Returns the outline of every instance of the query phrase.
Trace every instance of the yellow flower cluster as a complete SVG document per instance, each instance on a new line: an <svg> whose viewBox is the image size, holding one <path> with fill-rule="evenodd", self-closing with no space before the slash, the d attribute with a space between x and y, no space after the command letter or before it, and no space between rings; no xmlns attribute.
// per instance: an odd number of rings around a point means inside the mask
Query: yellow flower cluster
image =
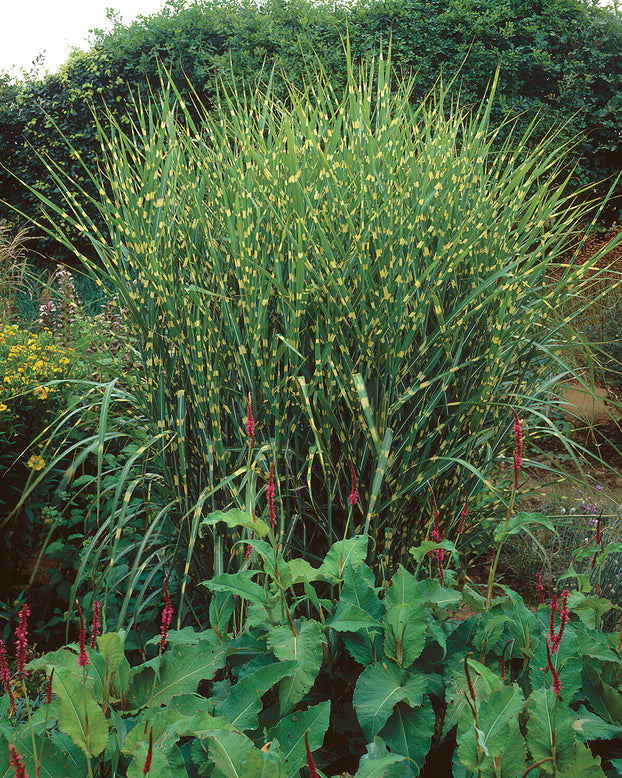
<svg viewBox="0 0 622 778"><path fill-rule="evenodd" d="M51 334L47 332L37 334L28 332L14 325L0 325L0 413L8 411L7 401L12 395L30 393L38 400L46 400L56 389L51 386L44 386L48 381L66 378L73 361L73 352L55 343Z"/></svg>

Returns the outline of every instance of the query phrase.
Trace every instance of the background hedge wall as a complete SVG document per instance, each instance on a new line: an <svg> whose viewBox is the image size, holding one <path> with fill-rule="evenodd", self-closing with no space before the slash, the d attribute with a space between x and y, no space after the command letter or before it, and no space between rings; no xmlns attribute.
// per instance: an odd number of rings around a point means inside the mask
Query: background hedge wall
<svg viewBox="0 0 622 778"><path fill-rule="evenodd" d="M69 177L84 185L84 173L62 136L94 167L99 156L91 109L106 104L123 123L130 122L133 95L146 100L150 90L159 89L161 65L167 66L182 92L189 93L188 81L209 106L215 99L222 80L240 89L268 76L275 64L277 88L282 90L282 72L295 83L301 83L319 57L328 76L339 88L345 80L342 40L349 34L355 58L368 56L390 40L397 73L416 74L415 100L427 93L441 73L446 81L458 73L454 88L464 105L476 102L483 94L498 65L501 71L494 116L497 121L509 115L526 125L539 113L543 133L555 123L565 124L564 137L582 136L572 153L576 186L594 184L596 193L604 193L622 166L620 119L622 104L622 21L611 11L569 0L371 0L348 6L293 0L269 0L262 5L214 0L201 0L188 7L173 0L159 13L125 25L116 20L111 31L95 33L92 48L86 53L76 51L58 71L43 78L27 77L15 84L0 73L0 201L0 218L16 221L14 207L31 219L41 219L39 202L15 177L54 196L54 187L37 152L61 167ZM43 239L37 247L49 256L67 260L59 246ZM605 216L610 221L617 219L622 203L621 185Z"/></svg>

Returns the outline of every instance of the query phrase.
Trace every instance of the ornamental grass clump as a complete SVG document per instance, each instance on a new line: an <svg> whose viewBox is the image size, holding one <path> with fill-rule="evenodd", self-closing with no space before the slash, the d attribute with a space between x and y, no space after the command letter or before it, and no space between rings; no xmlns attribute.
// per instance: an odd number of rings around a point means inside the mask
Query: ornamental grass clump
<svg viewBox="0 0 622 778"><path fill-rule="evenodd" d="M584 267L567 266L550 282L546 270L568 247L568 235L584 213L566 197L562 144L553 131L541 142L489 124L494 88L480 106L468 111L451 102L443 85L417 106L411 103L412 82L393 83L390 58L356 68L346 50L347 87L338 94L318 73L301 92L292 87L286 105L266 85L245 96L226 92L210 114L198 104L190 111L170 85L149 105L139 105L129 130L108 117L99 123L102 154L99 171L88 171L100 193L97 206L108 225L104 235L88 217L72 185L56 177L67 204L58 211L57 237L68 246L63 230L68 222L90 240L98 262L82 259L91 274L116 294L134 335L143 378L133 389L133 404L153 438L142 456L151 478L144 510L157 521L158 551L145 539L134 548L139 559L191 569L202 509L246 508L247 482L265 483L272 461L284 496L278 541L313 556L346 534L364 531L374 539L377 571L391 570L415 539L425 537L428 483L434 485L440 517L439 535L458 525L465 500L480 491L496 462L511 463L511 409L530 420L530 440L549 422L543 410L557 379L571 371L564 359L566 322L557 317L565 301L581 292ZM195 575L210 575L240 561L230 550L241 535L214 523L195 558ZM122 471L104 542L123 528L123 490L136 490L133 470ZM352 469L358 477L356 505L348 499ZM251 471L247 470L249 424L252 420ZM249 391L257 417L249 416Z"/></svg>

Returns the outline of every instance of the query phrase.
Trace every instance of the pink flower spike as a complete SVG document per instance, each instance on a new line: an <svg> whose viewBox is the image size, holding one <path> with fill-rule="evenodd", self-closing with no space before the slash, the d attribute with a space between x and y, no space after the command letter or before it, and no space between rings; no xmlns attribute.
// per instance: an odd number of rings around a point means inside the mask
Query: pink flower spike
<svg viewBox="0 0 622 778"><path fill-rule="evenodd" d="M96 639L101 634L100 615L100 605L97 599L93 601L93 615L90 630L90 640L89 644L92 649L96 649Z"/></svg>
<svg viewBox="0 0 622 778"><path fill-rule="evenodd" d="M537 584L536 589L536 593L539 604L544 604L545 601L544 596L544 588L541 582L541 577L539 572L536 576L536 580Z"/></svg>
<svg viewBox="0 0 622 778"><path fill-rule="evenodd" d="M351 461L350 465L351 471L351 479L352 487L351 492L349 496L349 502L352 507L356 506L358 499L357 480L355 470L353 465Z"/></svg>
<svg viewBox="0 0 622 778"><path fill-rule="evenodd" d="M462 534L464 530L466 520L468 516L468 496L461 514L461 520L458 531L458 535Z"/></svg>
<svg viewBox="0 0 622 778"><path fill-rule="evenodd" d="M10 765L14 770L14 778L28 778L28 774L26 772L25 766L14 744L10 743L9 745L10 759Z"/></svg>
<svg viewBox="0 0 622 778"><path fill-rule="evenodd" d="M267 489L268 514L271 527L275 530L277 522L275 504L276 489L274 479L274 464L272 463L270 468L269 479Z"/></svg>
<svg viewBox="0 0 622 778"><path fill-rule="evenodd" d="M19 623L15 634L16 640L17 669L19 677L26 677L27 674L26 665L28 649L28 631L27 620L30 615L30 611L28 606L25 602L19 613Z"/></svg>
<svg viewBox="0 0 622 778"><path fill-rule="evenodd" d="M6 649L4 643L0 638L0 683L9 698L9 703L10 707L9 712L10 716L15 715L16 711L16 707L15 700L12 688L10 671L7 660Z"/></svg>
<svg viewBox="0 0 622 778"><path fill-rule="evenodd" d="M86 633L83 612L79 604L76 603L78 610L80 623L79 626L79 646L78 667L85 667L90 663L86 648Z"/></svg>
<svg viewBox="0 0 622 778"><path fill-rule="evenodd" d="M246 431L250 441L251 448L254 448L255 443L256 425L253 416L252 401L251 394L249 391L248 396L248 406L246 427Z"/></svg>
<svg viewBox="0 0 622 778"><path fill-rule="evenodd" d="M161 635L159 643L159 651L163 652L166 648L167 644L167 637L173 615L173 609L166 578L163 582L163 590L165 602L165 606L162 612L160 631Z"/></svg>

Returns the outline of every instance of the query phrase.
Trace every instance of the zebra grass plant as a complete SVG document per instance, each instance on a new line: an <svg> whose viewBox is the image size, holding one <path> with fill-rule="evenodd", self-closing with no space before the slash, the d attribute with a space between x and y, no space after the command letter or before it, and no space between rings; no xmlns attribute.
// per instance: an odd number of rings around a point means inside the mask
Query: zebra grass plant
<svg viewBox="0 0 622 778"><path fill-rule="evenodd" d="M478 108L464 111L441 86L421 104L411 104L411 82L392 83L390 56L355 70L349 53L346 91L337 95L319 73L302 92L291 89L287 105L277 101L268 83L247 96L225 92L214 110L186 106L170 83L147 105L137 105L133 126L121 126L111 117L100 117L100 169L87 171L99 189L97 205L108 227L105 235L88 218L72 182L56 176L65 205L44 201L57 223L57 237L68 245L62 226L70 222L91 242L98 262L82 257L87 272L117 294L134 336L142 373L129 401L149 440L120 469L104 505L101 478L104 447L115 436L114 389L106 391L99 430L83 444L98 456L99 530L85 554L81 576L105 546L112 571L125 526L143 523L125 582L127 597L159 567L178 567L183 582L237 568L242 561L233 544L242 537L215 523L201 541L197 531L204 512L236 507L257 516L266 511L265 487L273 464L277 491L277 536L284 550L303 549L311 560L347 533L366 532L373 538L376 573L385 580L409 547L431 529L430 487L436 495L443 535L455 536L465 500L488 486L492 466L509 460L513 408L530 420L531 435L548 424L544 409L554 387L571 369L564 358L569 320L558 315L565 303L581 294L585 267L567 267L550 282L546 271L560 257L585 210L566 195L562 147L553 130L543 141L489 124L494 88ZM256 423L256 443L251 449L246 433L250 397ZM348 524L352 471L357 478L359 498Z"/></svg>

